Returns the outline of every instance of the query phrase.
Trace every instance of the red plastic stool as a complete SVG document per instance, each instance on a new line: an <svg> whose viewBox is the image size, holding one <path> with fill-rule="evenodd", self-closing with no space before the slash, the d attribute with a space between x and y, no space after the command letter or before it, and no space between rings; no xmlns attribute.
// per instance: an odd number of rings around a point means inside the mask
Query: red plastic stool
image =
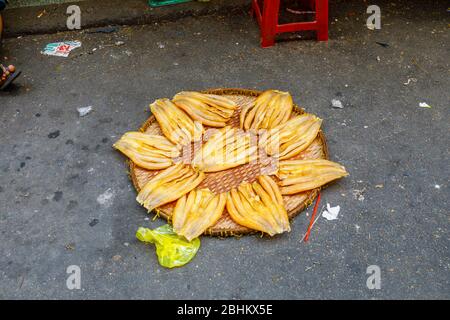
<svg viewBox="0 0 450 320"><path fill-rule="evenodd" d="M328 0L306 0L315 12L315 20L306 22L298 22L278 25L278 18L280 6L280 0L263 0L263 10L261 10L257 0L252 0L252 10L255 15L261 30L261 47L269 47L274 45L276 35L282 33L309 30L315 30L318 41L328 41Z"/></svg>

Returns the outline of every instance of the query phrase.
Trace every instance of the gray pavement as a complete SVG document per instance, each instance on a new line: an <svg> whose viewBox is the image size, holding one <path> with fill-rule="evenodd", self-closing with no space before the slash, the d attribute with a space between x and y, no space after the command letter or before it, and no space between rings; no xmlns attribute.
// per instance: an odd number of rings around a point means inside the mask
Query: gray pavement
<svg viewBox="0 0 450 320"><path fill-rule="evenodd" d="M53 299L129 298L288 299L330 298L371 299L450 298L449 164L449 40L446 1L419 1L379 2L382 12L382 30L370 31L364 26L366 17L364 4L358 0L332 3L330 41L326 43L299 40L282 42L269 49L260 49L256 24L244 13L227 16L207 16L142 26L124 27L112 34L92 34L71 32L6 39L2 54L25 72L13 89L0 95L0 298ZM292 232L272 239L251 236L223 239L203 237L200 251L192 262L183 268L168 270L158 265L153 247L138 242L134 235L139 226L156 227L164 223L159 219L152 221L135 200L136 195L128 177L124 157L112 149L111 144L126 131L136 129L149 115L148 104L158 97L169 97L183 89L199 90L212 87L275 88L291 91L297 103L324 119L323 129L328 139L331 158L345 165L351 174L322 192L322 203L342 206L339 220L318 219L307 244L301 242L309 221L304 212L292 222ZM46 43L63 40L82 40L83 46L66 59L40 55ZM81 290L68 290L66 269L70 264L81 267ZM368 290L366 269L372 264L381 268L381 290ZM94 111L85 117L79 118L76 108L91 105ZM332 98L341 99L344 109L332 109ZM427 102L432 108L419 108L419 102ZM388 43L388 47L379 46L376 42Z"/></svg>

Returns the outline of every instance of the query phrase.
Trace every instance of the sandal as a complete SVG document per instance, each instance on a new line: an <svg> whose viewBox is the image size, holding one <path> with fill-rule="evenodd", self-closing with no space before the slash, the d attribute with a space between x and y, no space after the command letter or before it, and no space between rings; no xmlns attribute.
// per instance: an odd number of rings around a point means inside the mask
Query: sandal
<svg viewBox="0 0 450 320"><path fill-rule="evenodd" d="M7 67L4 67L4 66L0 64L0 90L3 90L7 88L16 78L20 76L21 72L22 71L16 70L16 68L15 67L11 65Z"/></svg>

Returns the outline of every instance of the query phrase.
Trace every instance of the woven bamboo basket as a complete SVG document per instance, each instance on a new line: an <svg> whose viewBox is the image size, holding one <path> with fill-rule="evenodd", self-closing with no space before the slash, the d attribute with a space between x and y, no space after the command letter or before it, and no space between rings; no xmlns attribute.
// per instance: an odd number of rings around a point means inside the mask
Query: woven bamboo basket
<svg viewBox="0 0 450 320"><path fill-rule="evenodd" d="M238 167L219 172L207 173L206 178L197 188L207 188L216 193L227 192L232 188L238 186L242 181L252 182L256 180L259 175L273 172L273 163L269 158L264 161L242 165ZM241 107L252 103L262 91L243 89L211 89L202 92L205 93L223 95L235 101L239 107L228 124L233 127L239 127L239 118ZM217 223L206 231L204 235L220 236L224 237L229 236L237 236L256 232L233 221L225 208L222 216ZM290 219L295 217L313 202L320 189L316 189L294 195L283 196L284 203ZM298 155L290 159L328 159L328 152L325 137L321 130L317 137L309 147ZM151 171L140 167L129 161L131 179L137 192L160 171L158 170ZM141 132L163 135L154 116L150 116L140 129ZM155 209L156 214L166 219L170 224L173 210L176 202L172 202ZM292 116L304 113L303 109L296 105ZM204 129L209 129L206 125ZM276 176L271 176L276 180Z"/></svg>

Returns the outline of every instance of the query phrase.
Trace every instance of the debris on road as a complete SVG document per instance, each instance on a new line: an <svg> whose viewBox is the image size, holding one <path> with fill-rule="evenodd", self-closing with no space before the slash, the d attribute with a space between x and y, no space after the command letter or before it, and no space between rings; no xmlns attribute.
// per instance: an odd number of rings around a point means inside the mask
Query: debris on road
<svg viewBox="0 0 450 320"><path fill-rule="evenodd" d="M49 43L44 49L41 53L45 55L56 56L64 57L68 57L71 51L82 46L80 41L65 41L63 42Z"/></svg>
<svg viewBox="0 0 450 320"><path fill-rule="evenodd" d="M45 9L39 13L37 17L39 19L44 15L47 13Z"/></svg>
<svg viewBox="0 0 450 320"><path fill-rule="evenodd" d="M417 80L416 78L409 78L408 77L407 82L403 83L406 87L408 85L412 82L414 83L418 81Z"/></svg>
<svg viewBox="0 0 450 320"><path fill-rule="evenodd" d="M114 255L112 258L113 261L116 262L120 261L122 258L120 255Z"/></svg>
<svg viewBox="0 0 450 320"><path fill-rule="evenodd" d="M317 214L317 216L313 222L311 226L311 230L313 228L316 223L319 219L321 215L320 213L318 216ZM307 231L304 235L302 239L300 240L303 241L304 241L307 236L309 237L309 233L311 233ZM320 210L320 212L322 212L324 208L324 206L322 206ZM307 215L308 217L308 214Z"/></svg>
<svg viewBox="0 0 450 320"><path fill-rule="evenodd" d="M86 107L81 107L77 108L77 110L79 114L80 117L83 117L90 113L92 110L93 109L92 106L88 106Z"/></svg>
<svg viewBox="0 0 450 320"><path fill-rule="evenodd" d="M337 108L341 109L344 108L344 107L341 101L337 99L332 99L331 104L333 108Z"/></svg>
<svg viewBox="0 0 450 320"><path fill-rule="evenodd" d="M95 47L88 52L88 54L92 54L98 50L103 50L101 49L117 46L121 46L125 45L125 42L120 40L113 43L109 44L98 45L98 47Z"/></svg>
<svg viewBox="0 0 450 320"><path fill-rule="evenodd" d="M54 139L58 137L60 135L60 131L59 130L55 130L57 131L54 131L48 134L48 138L50 139Z"/></svg>
<svg viewBox="0 0 450 320"><path fill-rule="evenodd" d="M419 107L424 108L432 108L430 105L425 102L420 102L419 105Z"/></svg>
<svg viewBox="0 0 450 320"><path fill-rule="evenodd" d="M365 200L364 193L366 190L366 188L361 189L363 190L359 190L357 189L353 190L353 194L354 198L360 201L364 201Z"/></svg>
<svg viewBox="0 0 450 320"><path fill-rule="evenodd" d="M375 43L385 48L389 47L389 44L388 43L380 42L376 41L378 42Z"/></svg>
<svg viewBox="0 0 450 320"><path fill-rule="evenodd" d="M309 225L306 233L303 239L305 243L306 242L307 242L309 238L309 236L313 226L317 220L318 219L314 219L316 215L319 204L320 204L321 194L319 193L317 197L313 211Z"/></svg>
<svg viewBox="0 0 450 320"><path fill-rule="evenodd" d="M94 226L98 224L99 222L99 220L97 219L92 219L90 223L89 222L89 226L93 227Z"/></svg>
<svg viewBox="0 0 450 320"><path fill-rule="evenodd" d="M175 233L170 225L166 224L153 230L146 228L140 227L136 234L137 239L143 242L155 244L159 263L163 266L169 268L180 267L191 261L195 256L200 246L200 239L196 238L189 242L183 237L179 236Z"/></svg>
<svg viewBox="0 0 450 320"><path fill-rule="evenodd" d="M69 251L75 250L75 243L68 243L70 244L66 244L65 247L66 250L71 250Z"/></svg>
<svg viewBox="0 0 450 320"><path fill-rule="evenodd" d="M331 207L329 203L327 203L327 209L322 213L322 217L326 218L328 220L333 220L337 219L338 215L340 211L340 206Z"/></svg>

